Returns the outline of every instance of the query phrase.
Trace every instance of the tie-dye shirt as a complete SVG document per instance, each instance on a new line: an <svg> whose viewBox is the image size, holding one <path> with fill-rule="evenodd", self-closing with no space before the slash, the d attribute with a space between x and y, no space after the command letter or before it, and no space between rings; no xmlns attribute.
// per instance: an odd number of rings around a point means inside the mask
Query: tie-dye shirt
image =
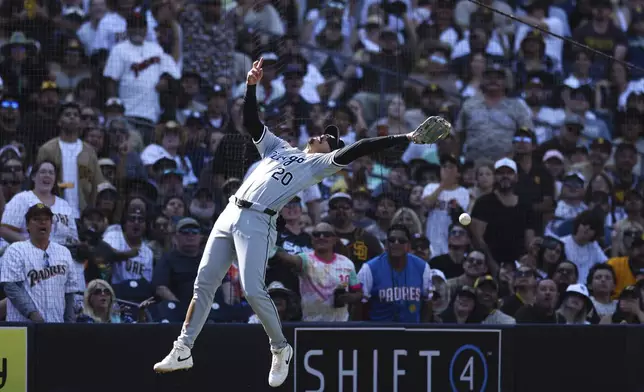
<svg viewBox="0 0 644 392"><path fill-rule="evenodd" d="M345 286L352 290L356 290L360 288L353 262L346 257L339 254L334 254L334 258L330 261L321 260L313 251L299 254L302 260L302 269L300 279L300 290L303 321L318 322L348 321L349 315L347 306L340 308L334 308L334 290L339 286Z"/></svg>

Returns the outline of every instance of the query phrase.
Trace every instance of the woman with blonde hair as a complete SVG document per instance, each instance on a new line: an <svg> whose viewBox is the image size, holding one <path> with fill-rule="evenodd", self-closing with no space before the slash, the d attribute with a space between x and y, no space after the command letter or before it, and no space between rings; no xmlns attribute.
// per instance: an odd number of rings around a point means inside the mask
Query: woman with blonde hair
<svg viewBox="0 0 644 392"><path fill-rule="evenodd" d="M397 210L393 216L391 221L391 225L400 224L408 228L408 229L412 235L419 234L424 234L422 230L422 224L420 219L417 214L413 209L406 207L402 207Z"/></svg>
<svg viewBox="0 0 644 392"><path fill-rule="evenodd" d="M623 257L628 255L628 251L631 247L634 239L644 233L644 226L638 222L625 219L616 223L614 227L611 250L611 257Z"/></svg>
<svg viewBox="0 0 644 392"><path fill-rule="evenodd" d="M183 152L187 139L187 131L175 121L169 121L165 123L158 125L155 130L155 144L151 144L146 147L141 154L141 159L152 178L154 174L152 167L160 158L168 158L175 161L177 165L177 169L183 172L183 185L187 187L198 182L193 170L192 164L188 156Z"/></svg>
<svg viewBox="0 0 644 392"><path fill-rule="evenodd" d="M88 284L84 294L84 302L83 311L76 321L79 323L134 323L133 319L126 315L121 315L116 301L116 297L113 289L108 282L100 279L95 279Z"/></svg>

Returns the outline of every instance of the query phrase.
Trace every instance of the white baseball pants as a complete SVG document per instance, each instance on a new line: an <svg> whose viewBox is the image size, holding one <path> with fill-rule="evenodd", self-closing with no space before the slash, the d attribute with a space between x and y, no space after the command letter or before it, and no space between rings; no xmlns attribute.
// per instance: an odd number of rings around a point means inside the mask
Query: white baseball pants
<svg viewBox="0 0 644 392"><path fill-rule="evenodd" d="M198 274L195 281L191 319L183 325L178 341L192 348L207 319L213 303L215 294L232 263L233 257L237 256L241 283L246 299L261 322L269 338L272 349L279 349L286 346L287 342L283 334L279 314L266 289L265 276L269 254L275 244L277 234L276 227L277 214L272 217L262 212L238 207L233 203L229 203L217 220L209 236L198 270Z"/></svg>

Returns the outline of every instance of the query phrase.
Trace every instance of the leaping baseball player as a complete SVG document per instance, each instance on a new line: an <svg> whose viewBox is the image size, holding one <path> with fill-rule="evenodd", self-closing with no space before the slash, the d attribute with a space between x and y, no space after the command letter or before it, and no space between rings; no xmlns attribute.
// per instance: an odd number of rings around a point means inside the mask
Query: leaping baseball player
<svg viewBox="0 0 644 392"><path fill-rule="evenodd" d="M243 108L244 126L251 136L262 158L258 166L243 183L214 225L207 242L199 267L194 286L194 295L188 309L181 333L169 354L160 362L154 365L154 370L159 373L187 370L193 366L191 350L209 314L216 292L236 255L238 261L241 282L246 298L261 322L269 338L272 355L272 363L268 378L269 386L276 387L281 386L288 376L293 350L285 338L276 307L267 292L265 284L265 275L268 259L276 240L276 220L280 209L302 190L341 170L359 157L410 142L421 144L430 144L447 136L451 130L451 125L441 117L429 117L414 131L409 134L367 138L345 147L336 126L328 126L323 135L311 138L304 150L292 147L285 141L274 135L259 119L256 92L256 85L263 76L263 57L253 63L247 77L247 87Z"/></svg>

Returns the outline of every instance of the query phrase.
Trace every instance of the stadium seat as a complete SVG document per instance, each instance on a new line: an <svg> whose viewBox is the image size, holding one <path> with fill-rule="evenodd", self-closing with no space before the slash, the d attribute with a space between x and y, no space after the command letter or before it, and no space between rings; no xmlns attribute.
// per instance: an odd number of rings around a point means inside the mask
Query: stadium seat
<svg viewBox="0 0 644 392"><path fill-rule="evenodd" d="M137 280L127 280L113 286L117 299L138 303L142 302L154 295L154 288L146 279L141 279Z"/></svg>
<svg viewBox="0 0 644 392"><path fill-rule="evenodd" d="M149 309L150 315L152 318L151 322L166 323L170 323L183 322L185 317L186 308L187 307L176 301L165 300L152 305Z"/></svg>

